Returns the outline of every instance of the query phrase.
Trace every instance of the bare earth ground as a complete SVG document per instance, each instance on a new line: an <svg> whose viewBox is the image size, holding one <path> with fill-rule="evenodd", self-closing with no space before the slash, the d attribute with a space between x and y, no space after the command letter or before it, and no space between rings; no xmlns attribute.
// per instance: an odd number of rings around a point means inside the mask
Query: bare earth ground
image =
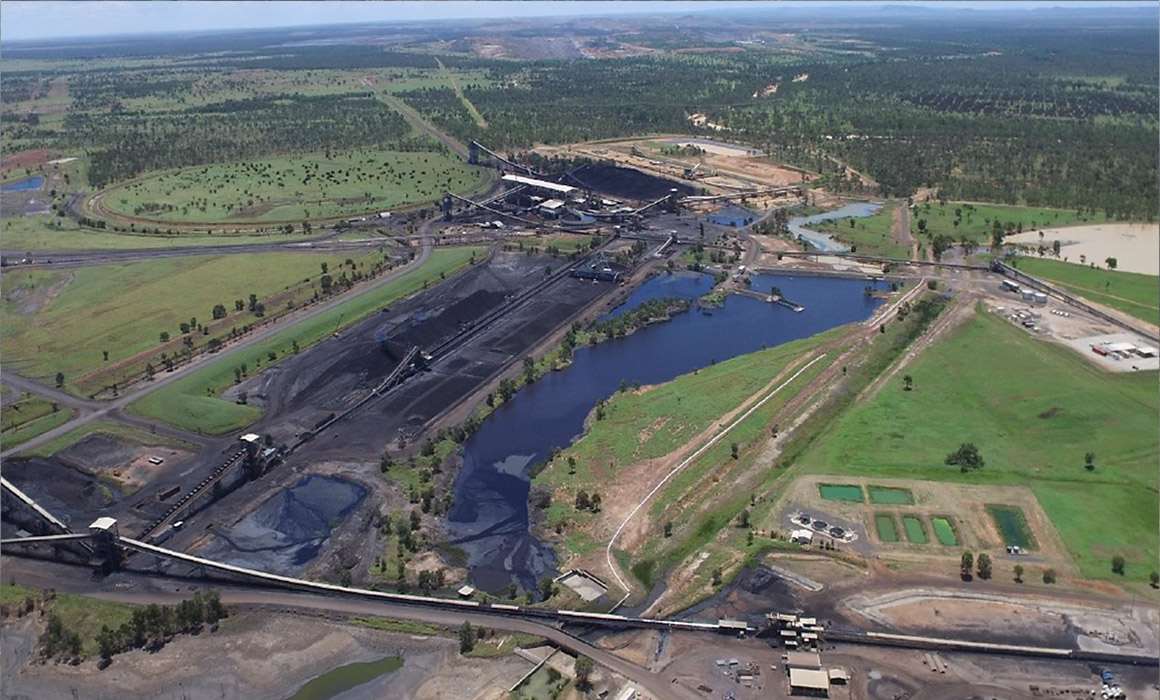
<svg viewBox="0 0 1160 700"><path fill-rule="evenodd" d="M55 664L9 667L10 655L29 645L34 625L4 629L5 698L47 700L81 698L88 700L175 699L195 700L242 697L251 700L284 700L308 681L336 667L398 655L405 659L402 668L342 694L343 700L367 700L389 697L466 700L506 697L506 690L532 666L516 655L486 660L459 657L457 642L449 638L416 636L343 624L326 618L253 611L233 614L216 633L179 637L154 654L139 650L117 655L108 670L99 670L94 659L75 667Z"/></svg>
<svg viewBox="0 0 1160 700"><path fill-rule="evenodd" d="M1042 242L1049 247L1055 239L1061 242L1061 255L1077 263L1081 255L1102 268L1107 257L1117 258L1117 269L1152 275L1160 275L1160 224L1130 223L1103 223L1042 230ZM1036 246L1041 242L1039 231L1026 231L1022 234L1006 237L1007 242Z"/></svg>

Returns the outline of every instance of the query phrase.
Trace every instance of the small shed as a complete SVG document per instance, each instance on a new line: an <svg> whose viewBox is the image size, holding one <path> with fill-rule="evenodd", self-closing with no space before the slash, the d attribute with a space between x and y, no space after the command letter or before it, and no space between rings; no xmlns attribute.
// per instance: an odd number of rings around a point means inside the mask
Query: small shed
<svg viewBox="0 0 1160 700"><path fill-rule="evenodd" d="M804 695L816 697L828 697L829 685L829 678L827 673L821 670L793 668L790 671L790 693L794 695Z"/></svg>
<svg viewBox="0 0 1160 700"><path fill-rule="evenodd" d="M462 598L469 598L474 595L475 589L468 585L464 585L458 589L457 594Z"/></svg>
<svg viewBox="0 0 1160 700"><path fill-rule="evenodd" d="M843 668L831 668L828 672L829 681L833 685L847 685L849 681L849 673Z"/></svg>

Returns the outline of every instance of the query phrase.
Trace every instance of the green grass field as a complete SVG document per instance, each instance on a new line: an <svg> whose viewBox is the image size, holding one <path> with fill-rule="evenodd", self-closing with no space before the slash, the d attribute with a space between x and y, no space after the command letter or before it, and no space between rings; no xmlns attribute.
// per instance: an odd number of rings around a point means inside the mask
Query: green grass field
<svg viewBox="0 0 1160 700"><path fill-rule="evenodd" d="M75 411L66 407L54 407L53 403L41 397L25 393L16 401L4 405L0 412L0 443L5 449L19 444L61 425L71 418Z"/></svg>
<svg viewBox="0 0 1160 700"><path fill-rule="evenodd" d="M100 389L107 383L141 375L146 359L137 355L155 348L148 359L159 368L160 333L169 333L170 343L163 349L175 354L182 345L180 325L194 317L211 332L192 334L198 346L229 333L230 329L253 323L258 317L247 309L235 310L236 299L247 305L250 293L267 305L267 315L309 300L319 287L322 263L327 263L331 278L338 278L347 257L364 269L381 260L381 253L368 251L357 253L284 252L180 257L64 270L16 269L5 272L0 284L3 300L0 310L0 339L6 364L14 363L25 375L53 382L56 372L65 374L67 388L82 394ZM229 315L215 322L211 315L216 304L224 305Z"/></svg>
<svg viewBox="0 0 1160 700"><path fill-rule="evenodd" d="M1160 415L1156 392L1157 373L1105 374L1069 349L1035 339L994 315L980 311L979 316L920 355L909 370L916 383L912 392L888 386L867 403L856 405L846 412L799 462L801 470L809 473L947 481L960 484L1005 484L1030 486L1085 577L1111 579L1110 557L1117 552L1127 557L1129 573L1143 577L1156 567L1158 494L1155 469L1160 452L1156 429ZM984 468L966 474L944 463L944 457L964 442L974 442L987 462ZM1097 468L1091 473L1084 469L1085 452L1095 452Z"/></svg>
<svg viewBox="0 0 1160 700"><path fill-rule="evenodd" d="M171 384L131 404L129 410L139 415L160 420L180 428L205 434L220 435L246 426L262 415L259 408L218 398L219 394L235 382L234 368L244 364L251 368L259 367L272 351L279 360L293 353L294 342L302 350L329 337L336 327L345 328L401 298L408 296L468 265L473 258L480 259L485 251L481 248L448 248L434 251L423 265L386 284L299 324L225 359L216 361Z"/></svg>
<svg viewBox="0 0 1160 700"><path fill-rule="evenodd" d="M836 238L852 246L858 253L888 257L905 258L909 257L908 247L892 240L891 233L893 218L897 205L890 204L884 206L871 216L856 218L852 217L821 222L807 227L813 230L834 234Z"/></svg>
<svg viewBox="0 0 1160 700"><path fill-rule="evenodd" d="M440 152L401 152L369 149L298 157L280 157L251 162L211 165L158 173L110 190L103 203L111 212L158 221L190 223L290 222L388 210L402 205L437 200L445 190L467 193L485 182L486 173Z"/></svg>
<svg viewBox="0 0 1160 700"><path fill-rule="evenodd" d="M1124 312L1154 325L1160 324L1160 277L1121 271L1116 271L1059 261L1028 257L1020 257L1017 264L1018 268L1030 274L1057 284L1077 295Z"/></svg>
<svg viewBox="0 0 1160 700"><path fill-rule="evenodd" d="M925 221L925 230L932 236L945 235L957 242L963 237L976 243L989 244L995 220L999 220L1004 230L1008 226L1017 231L1027 231L1044 228L1105 221L1107 217L1103 213L1077 214L1075 210L1065 210L989 204L944 203L932 202L914 205L910 218L911 234L917 237L923 230L918 222ZM962 215L956 217L956 210Z"/></svg>
<svg viewBox="0 0 1160 700"><path fill-rule="evenodd" d="M17 216L3 218L3 247L15 256L31 250L51 251L144 249L195 246L215 246L306 241L312 238L299 233L290 234L277 233L265 234L210 234L180 233L173 236L117 233L110 230L98 231L82 228L72 219L63 219L58 227L54 218L46 216Z"/></svg>

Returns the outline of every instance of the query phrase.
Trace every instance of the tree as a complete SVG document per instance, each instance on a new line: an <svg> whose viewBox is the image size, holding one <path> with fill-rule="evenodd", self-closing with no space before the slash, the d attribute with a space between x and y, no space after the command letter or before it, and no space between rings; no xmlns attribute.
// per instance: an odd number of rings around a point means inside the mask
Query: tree
<svg viewBox="0 0 1160 700"><path fill-rule="evenodd" d="M1061 249L1061 242L1057 239L1053 241L1052 246L1053 253L1056 258L1060 257Z"/></svg>
<svg viewBox="0 0 1160 700"><path fill-rule="evenodd" d="M1152 571L1149 577L1151 586L1154 588L1160 587L1160 572Z"/></svg>
<svg viewBox="0 0 1160 700"><path fill-rule="evenodd" d="M948 465L959 465L963 473L973 469L982 468L985 463L974 443L961 443L960 448L946 457L945 462Z"/></svg>
<svg viewBox="0 0 1160 700"><path fill-rule="evenodd" d="M673 525L672 521L665 521L663 529L665 538L671 537Z"/></svg>
<svg viewBox="0 0 1160 700"><path fill-rule="evenodd" d="M591 674L594 669L594 661L587 656L581 655L576 658L574 669L577 687L579 689L586 690L590 687L590 678Z"/></svg>
<svg viewBox="0 0 1160 700"><path fill-rule="evenodd" d="M212 317L216 320L225 318L227 316L227 312L226 307L222 304L218 304L213 307L212 312Z"/></svg>
<svg viewBox="0 0 1160 700"><path fill-rule="evenodd" d="M739 459L739 446L737 442L733 442L731 445L731 455L734 460Z"/></svg>
<svg viewBox="0 0 1160 700"><path fill-rule="evenodd" d="M985 553L981 553L977 560L977 571L979 578L986 580L990 579L992 574L992 563L989 555Z"/></svg>
<svg viewBox="0 0 1160 700"><path fill-rule="evenodd" d="M602 501L601 497L599 493L593 493L590 500L590 507L593 513L599 513L601 509L602 505Z"/></svg>
<svg viewBox="0 0 1160 700"><path fill-rule="evenodd" d="M1055 571L1052 567L1044 570L1042 575L1042 579L1045 584L1055 584L1057 576Z"/></svg>
<svg viewBox="0 0 1160 700"><path fill-rule="evenodd" d="M159 341L162 343L166 343L170 341L170 336L168 332L162 331L159 335Z"/></svg>
<svg viewBox="0 0 1160 700"><path fill-rule="evenodd" d="M722 571L720 567L715 567L711 573L711 577L712 585L716 586L722 584Z"/></svg>
<svg viewBox="0 0 1160 700"><path fill-rule="evenodd" d="M750 513L748 509L743 509L738 517L738 528L748 528L750 524Z"/></svg>
<svg viewBox="0 0 1160 700"><path fill-rule="evenodd" d="M964 551L961 557L960 572L962 579L970 579L974 563L974 557L972 552Z"/></svg>
<svg viewBox="0 0 1160 700"><path fill-rule="evenodd" d="M468 621L465 620L459 631L460 653L465 654L469 653L473 650L475 642L475 633Z"/></svg>
<svg viewBox="0 0 1160 700"><path fill-rule="evenodd" d="M590 506L589 496L585 490L581 489L577 494L575 498L575 506L577 510L587 510Z"/></svg>
<svg viewBox="0 0 1160 700"><path fill-rule="evenodd" d="M1015 565L1014 572L1015 581L1022 584L1022 579L1024 572L1024 567L1021 565Z"/></svg>
<svg viewBox="0 0 1160 700"><path fill-rule="evenodd" d="M244 310L245 306L244 300L240 299L236 299L234 303L235 311L240 311Z"/></svg>
<svg viewBox="0 0 1160 700"><path fill-rule="evenodd" d="M1117 267L1117 259L1114 257L1107 257L1105 262L1109 270L1115 270Z"/></svg>
<svg viewBox="0 0 1160 700"><path fill-rule="evenodd" d="M65 380L65 375L61 372L58 371L55 376L55 384L57 388L62 388L64 384Z"/></svg>
<svg viewBox="0 0 1160 700"><path fill-rule="evenodd" d="M1125 560L1122 555L1117 554L1112 557L1112 562L1111 564L1113 573L1124 575Z"/></svg>
<svg viewBox="0 0 1160 700"><path fill-rule="evenodd" d="M913 377L908 374L903 376L904 388L905 391L911 391L913 386Z"/></svg>
<svg viewBox="0 0 1160 700"><path fill-rule="evenodd" d="M1089 471L1094 471L1095 467L1094 463L1095 457L1095 453L1090 451L1085 454L1085 468Z"/></svg>
<svg viewBox="0 0 1160 700"><path fill-rule="evenodd" d="M549 577L544 577L539 581L538 586L540 594L542 600L548 600L555 594L556 590L553 579Z"/></svg>

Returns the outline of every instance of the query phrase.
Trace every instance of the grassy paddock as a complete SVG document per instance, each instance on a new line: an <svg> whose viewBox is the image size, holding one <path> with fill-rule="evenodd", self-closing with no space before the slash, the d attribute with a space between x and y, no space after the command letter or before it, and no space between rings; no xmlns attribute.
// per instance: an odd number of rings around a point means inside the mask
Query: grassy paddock
<svg viewBox="0 0 1160 700"><path fill-rule="evenodd" d="M296 157L281 157L249 162L200 166L155 174L110 190L103 203L111 213L177 223L209 223L295 221L385 210L398 206L437 199L443 191L468 192L484 182L482 171L462 163L451 155L440 152L403 152L370 149Z"/></svg>
<svg viewBox="0 0 1160 700"><path fill-rule="evenodd" d="M3 218L3 244L6 251L12 251L17 254L30 250L46 251L59 250L112 250L198 246L215 246L305 241L310 239L301 233L239 234L226 234L200 235L193 233L182 233L171 236L146 234L118 233L108 230L99 231L80 227L76 222L70 219L62 219L58 227L55 218L46 216L16 216Z"/></svg>
<svg viewBox="0 0 1160 700"><path fill-rule="evenodd" d="M825 221L810 225L810 229L833 234L840 240L856 248L857 253L888 257L907 258L909 254L908 247L894 241L891 236L894 212L898 208L894 203L884 206L871 216L858 218L852 217Z"/></svg>
<svg viewBox="0 0 1160 700"><path fill-rule="evenodd" d="M320 289L321 265L326 262L331 278L353 273L343 262L348 259L365 271L383 258L380 252L338 253L273 252L252 254L182 257L50 271L17 269L5 273L0 283L4 298L0 310L0 331L6 363L17 359L28 376L50 381L58 371L65 375L67 388L81 394L101 389L105 384L140 376L147 359L160 368L157 357L132 359L151 348L176 354L181 349L182 335L179 325L195 317L212 332L191 334L198 347L212 338L225 338L232 328L254 323L259 317L247 309L235 311L236 299L248 304L249 294L255 294L270 314L284 310L287 304L300 305ZM216 322L211 318L215 304L225 305L228 316ZM171 337L169 346L159 346L162 331Z"/></svg>
<svg viewBox="0 0 1160 700"><path fill-rule="evenodd" d="M1098 268L1065 262L1031 257L1020 257L1017 263L1019 269L1063 287L1072 293L1131 315L1154 325L1160 324L1160 277L1142 274Z"/></svg>
<svg viewBox="0 0 1160 700"><path fill-rule="evenodd" d="M925 221L925 229L931 236L946 235L957 242L963 237L976 243L989 243L995 220L999 220L1003 230L1023 231L1085 223L1105 222L1108 218L1102 213L1089 213L1079 214L1074 210L1053 209L989 204L971 204L956 202L939 203L930 202L917 204L912 209L910 219L911 232L916 236L921 233L919 221ZM956 210L962 215L956 217Z"/></svg>
<svg viewBox="0 0 1160 700"><path fill-rule="evenodd" d="M91 656L98 654L97 635L104 625L114 630L131 621L133 606L78 595L57 593L54 600L50 603L52 612L59 616L65 630L76 632L82 641L82 655ZM21 603L29 597L40 601L44 595L44 591L16 584L6 584L0 587L0 604L13 605Z"/></svg>
<svg viewBox="0 0 1160 700"><path fill-rule="evenodd" d="M339 323L343 329L401 298L408 296L468 265L472 257L482 258L483 248L448 248L434 251L423 265L372 291L363 294L231 356L211 363L131 404L130 411L141 416L157 419L180 428L205 434L220 435L246 426L262 415L259 408L217 398L219 394L235 382L234 368L244 363L251 368L261 366L271 351L281 360L292 353L295 341L301 351L330 336Z"/></svg>
<svg viewBox="0 0 1160 700"><path fill-rule="evenodd" d="M870 402L851 407L800 461L802 471L810 473L945 481L954 483L1030 485L1085 577L1111 578L1110 557L1119 552L1140 572L1154 569L1158 542L1155 524L1158 499L1154 469L1160 453L1155 427L1160 417L1155 389L1156 373L1105 374L1070 350L1031 337L992 314L981 311L979 316L921 354L909 370L917 387L909 393L887 387ZM942 462L961 442L975 442L987 463L984 468L965 474ZM1096 470L1089 472L1083 466L1087 450L1096 453Z"/></svg>
<svg viewBox="0 0 1160 700"><path fill-rule="evenodd" d="M71 408L58 406L54 411L54 403L36 395L24 394L20 399L5 406L0 411L0 442L6 448L20 444L36 436L55 428L69 420L75 412Z"/></svg>

